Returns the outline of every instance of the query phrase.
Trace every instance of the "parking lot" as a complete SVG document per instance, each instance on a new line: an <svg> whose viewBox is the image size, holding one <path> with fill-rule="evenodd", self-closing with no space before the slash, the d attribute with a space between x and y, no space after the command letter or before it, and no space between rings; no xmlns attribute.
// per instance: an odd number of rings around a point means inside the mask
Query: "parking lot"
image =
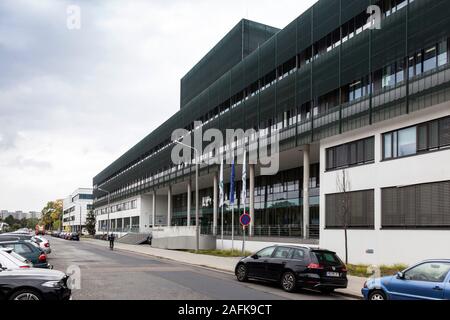
<svg viewBox="0 0 450 320"><path fill-rule="evenodd" d="M190 300L275 300L283 299L294 300L324 300L349 299L342 296L336 295L325 296L319 293L306 290L291 294L282 291L278 286L254 282L244 283L237 282L235 276L231 274L154 258L138 254L121 251L110 251L106 242L104 247L84 242L75 242L54 238L50 238L53 253L49 256L49 263L53 265L55 269L64 271L71 266L79 266L81 270L81 289L72 291L73 300L116 300L120 299L145 300L163 299Z"/></svg>

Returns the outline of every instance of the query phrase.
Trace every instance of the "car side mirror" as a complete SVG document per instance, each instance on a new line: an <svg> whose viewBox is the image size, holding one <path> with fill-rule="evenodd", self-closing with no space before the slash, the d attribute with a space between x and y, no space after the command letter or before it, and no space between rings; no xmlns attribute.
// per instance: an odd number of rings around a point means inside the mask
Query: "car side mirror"
<svg viewBox="0 0 450 320"><path fill-rule="evenodd" d="M398 272L397 274L397 278L403 280L405 279L405 274L402 272Z"/></svg>
<svg viewBox="0 0 450 320"><path fill-rule="evenodd" d="M1 263L0 264L0 272L4 270L5 270L7 269L3 267Z"/></svg>
<svg viewBox="0 0 450 320"><path fill-rule="evenodd" d="M259 259L259 256L256 254L252 255L251 257L256 260Z"/></svg>

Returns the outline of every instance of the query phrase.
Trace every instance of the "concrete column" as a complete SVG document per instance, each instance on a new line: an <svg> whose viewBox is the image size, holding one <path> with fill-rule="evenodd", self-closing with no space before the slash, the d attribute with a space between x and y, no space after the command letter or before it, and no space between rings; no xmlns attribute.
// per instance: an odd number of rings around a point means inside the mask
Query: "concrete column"
<svg viewBox="0 0 450 320"><path fill-rule="evenodd" d="M218 195L218 178L217 173L214 174L213 183L213 229L213 235L216 236L217 234L217 228L218 222L217 224L218 218L218 200L219 202Z"/></svg>
<svg viewBox="0 0 450 320"><path fill-rule="evenodd" d="M155 227L157 222L156 215L156 191L153 191L152 196L153 197L152 204L152 223L154 229Z"/></svg>
<svg viewBox="0 0 450 320"><path fill-rule="evenodd" d="M192 194L191 185L191 181L189 181L187 185L187 225L188 227L191 226L191 204Z"/></svg>
<svg viewBox="0 0 450 320"><path fill-rule="evenodd" d="M249 168L249 177L250 183L249 187L250 197L250 209L249 207L250 212L249 213L251 218L251 222L249 230L249 237L253 237L254 235L254 230L255 210L254 206L255 194L255 165L250 163Z"/></svg>
<svg viewBox="0 0 450 320"><path fill-rule="evenodd" d="M307 145L303 147L303 205L303 231L304 239L308 239L309 223L309 191L310 169L310 147L311 146Z"/></svg>
<svg viewBox="0 0 450 320"><path fill-rule="evenodd" d="M171 226L172 210L172 188L173 187L169 186L168 193L168 199L167 216L167 226L169 227Z"/></svg>

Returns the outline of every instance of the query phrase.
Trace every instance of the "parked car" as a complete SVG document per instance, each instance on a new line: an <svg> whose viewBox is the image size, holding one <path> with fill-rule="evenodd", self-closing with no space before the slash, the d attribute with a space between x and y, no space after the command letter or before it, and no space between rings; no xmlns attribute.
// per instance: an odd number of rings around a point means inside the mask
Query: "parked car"
<svg viewBox="0 0 450 320"><path fill-rule="evenodd" d="M33 236L33 235L21 233L6 233L0 235L0 241L5 238L23 240L31 240Z"/></svg>
<svg viewBox="0 0 450 320"><path fill-rule="evenodd" d="M39 269L30 268L26 269L22 269L8 270L2 266L0 266L0 300L69 300L71 297L71 290L69 289L67 284L68 276L60 271Z"/></svg>
<svg viewBox="0 0 450 320"><path fill-rule="evenodd" d="M69 233L68 238L68 240L75 241L79 241L80 239L80 238L79 234L75 232L76 233Z"/></svg>
<svg viewBox="0 0 450 320"><path fill-rule="evenodd" d="M244 258L236 265L235 272L238 281L244 282L250 279L257 279L269 281L278 282L285 291L292 292L299 288L315 289L327 294L332 292L336 289L341 289L346 288L348 284L347 275L347 270L345 265L334 252L326 250L294 246L273 246L264 249L249 257Z"/></svg>
<svg viewBox="0 0 450 320"><path fill-rule="evenodd" d="M415 265L393 276L371 279L366 282L362 291L363 297L368 300L450 300L450 259L445 259L441 260L428 260Z"/></svg>
<svg viewBox="0 0 450 320"><path fill-rule="evenodd" d="M28 260L21 256L17 254L10 248L0 248L0 263L4 268L11 269L29 268L33 266L32 265Z"/></svg>
<svg viewBox="0 0 450 320"><path fill-rule="evenodd" d="M14 240L4 241L0 240L0 247L7 248L13 248L14 252L22 256L27 259L32 263L34 268L51 268L47 261L47 257L45 253L38 247L32 244L31 242L22 240Z"/></svg>
<svg viewBox="0 0 450 320"><path fill-rule="evenodd" d="M45 238L41 236L36 236L31 238L32 241L39 245L40 249L42 249L46 255L50 254L51 252L50 242Z"/></svg>
<svg viewBox="0 0 450 320"><path fill-rule="evenodd" d="M59 236L61 232L59 231L53 231L51 234L52 237L59 237Z"/></svg>

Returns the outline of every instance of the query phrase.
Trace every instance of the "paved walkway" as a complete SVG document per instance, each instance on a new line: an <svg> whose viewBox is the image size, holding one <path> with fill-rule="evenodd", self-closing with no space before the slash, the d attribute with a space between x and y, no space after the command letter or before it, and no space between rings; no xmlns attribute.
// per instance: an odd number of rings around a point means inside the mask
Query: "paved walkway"
<svg viewBox="0 0 450 320"><path fill-rule="evenodd" d="M153 257L177 261L188 264L205 267L225 272L234 273L234 269L240 258L220 257L206 255L202 255L179 251L168 250L153 248L147 245L132 245L119 243L115 242L115 249L152 256ZM349 281L348 288L344 290L338 290L337 292L353 297L362 298L361 289L363 286L366 279L364 278L349 276ZM81 239L83 241L102 246L108 246L109 244L105 241L90 239Z"/></svg>

